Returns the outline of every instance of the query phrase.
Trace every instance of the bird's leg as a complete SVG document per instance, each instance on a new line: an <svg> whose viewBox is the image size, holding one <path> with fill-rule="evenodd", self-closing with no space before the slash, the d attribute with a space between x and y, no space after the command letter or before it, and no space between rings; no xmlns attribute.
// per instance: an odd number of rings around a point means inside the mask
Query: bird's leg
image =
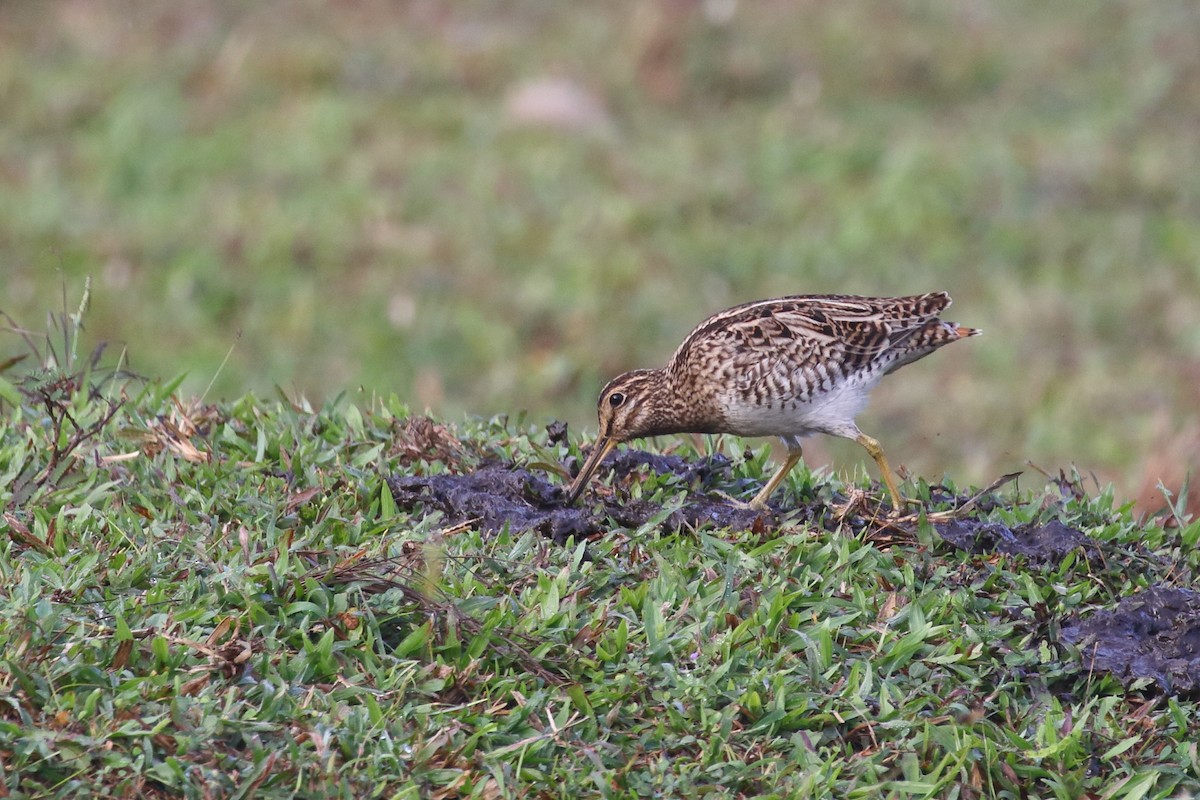
<svg viewBox="0 0 1200 800"><path fill-rule="evenodd" d="M792 436L782 437L787 450L787 457L784 463L774 474L755 497L750 501L749 506L756 509L765 509L767 500L791 470L799 461L802 456L802 449L798 439Z"/></svg>
<svg viewBox="0 0 1200 800"><path fill-rule="evenodd" d="M891 496L894 513L900 513L904 507L904 502L899 492L891 469L881 446L877 440L860 431L855 437L855 441L865 448L878 465Z"/></svg>

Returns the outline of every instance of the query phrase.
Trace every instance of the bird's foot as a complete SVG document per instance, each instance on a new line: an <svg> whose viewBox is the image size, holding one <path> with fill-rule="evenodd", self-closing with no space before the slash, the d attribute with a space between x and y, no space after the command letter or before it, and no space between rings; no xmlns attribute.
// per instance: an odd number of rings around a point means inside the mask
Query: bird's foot
<svg viewBox="0 0 1200 800"><path fill-rule="evenodd" d="M888 516L892 518L897 518L903 516L907 513L909 508L915 508L918 514L923 505L922 501L916 498L891 497L891 507Z"/></svg>
<svg viewBox="0 0 1200 800"><path fill-rule="evenodd" d="M749 501L734 497L726 492L719 490L713 490L708 493L715 496L733 508L744 510L751 510L766 513L773 513L773 510L766 504L765 500L761 500L757 497Z"/></svg>
<svg viewBox="0 0 1200 800"><path fill-rule="evenodd" d="M907 509L912 506L919 508L923 505L920 500L895 496L890 497L886 505L865 490L851 487L846 494L847 500L843 503L832 507L837 519L842 520L856 514L877 518L883 517L890 521L902 520L915 515L907 513Z"/></svg>

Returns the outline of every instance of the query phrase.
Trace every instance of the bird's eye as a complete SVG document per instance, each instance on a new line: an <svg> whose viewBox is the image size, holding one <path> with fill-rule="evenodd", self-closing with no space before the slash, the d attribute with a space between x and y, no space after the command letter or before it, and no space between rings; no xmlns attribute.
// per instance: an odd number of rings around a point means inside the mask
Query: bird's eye
<svg viewBox="0 0 1200 800"><path fill-rule="evenodd" d="M626 401L626 395L621 392L613 392L609 397L610 406L615 408L620 406Z"/></svg>

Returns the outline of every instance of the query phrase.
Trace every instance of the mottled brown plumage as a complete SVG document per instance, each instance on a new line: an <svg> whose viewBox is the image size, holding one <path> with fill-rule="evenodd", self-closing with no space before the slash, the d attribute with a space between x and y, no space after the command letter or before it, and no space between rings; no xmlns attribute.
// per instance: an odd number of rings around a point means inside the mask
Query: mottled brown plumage
<svg viewBox="0 0 1200 800"><path fill-rule="evenodd" d="M788 449L788 459L750 503L760 508L801 456L800 438L814 432L858 440L878 463L897 510L902 502L881 446L857 428L853 418L862 410L874 385L885 375L954 341L980 332L937 318L952 300L945 292L898 298L875 298L835 295L793 296L738 305L707 318L686 337L664 368L632 370L613 379L602 390L598 404L600 439L568 492L568 502L576 501L604 456L617 443L643 437L674 433L729 433L744 436L780 436Z"/></svg>

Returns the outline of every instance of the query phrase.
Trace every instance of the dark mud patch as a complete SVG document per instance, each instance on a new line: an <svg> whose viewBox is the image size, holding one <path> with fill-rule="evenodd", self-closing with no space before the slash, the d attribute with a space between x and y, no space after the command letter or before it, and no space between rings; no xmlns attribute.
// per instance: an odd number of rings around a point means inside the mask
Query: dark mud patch
<svg viewBox="0 0 1200 800"><path fill-rule="evenodd" d="M1031 523L1012 530L1002 523L963 519L938 524L934 527L943 539L956 548L977 554L997 553L1025 558L1032 564L1058 564L1072 552L1079 551L1089 562L1100 558L1100 552L1095 542L1084 533L1055 520L1042 524Z"/></svg>
<svg viewBox="0 0 1200 800"><path fill-rule="evenodd" d="M1080 648L1085 668L1107 672L1126 684L1142 679L1150 679L1166 692L1195 694L1200 688L1200 591L1157 586L1123 600L1112 610L1096 612L1084 620L1073 619L1062 624L1061 633L1062 640Z"/></svg>
<svg viewBox="0 0 1200 800"><path fill-rule="evenodd" d="M592 487L609 483L619 491L627 489L634 484L645 480L648 471L660 476L669 475L674 477L678 486L698 493L745 488L734 485L733 466L729 458L721 454L717 454L693 461L674 455L662 455L639 450L624 449L614 451L604 458L592 482ZM577 473L579 465L572 459L566 463L573 475Z"/></svg>
<svg viewBox="0 0 1200 800"><path fill-rule="evenodd" d="M431 476L396 476L387 481L397 506L410 512L422 508L425 514L440 510L449 525L476 521L482 530L496 532L507 526L516 531L536 530L560 543L572 535L579 540L597 533L599 527L584 509L563 507L561 488L526 470L503 465L489 465L467 474L447 474Z"/></svg>
<svg viewBox="0 0 1200 800"><path fill-rule="evenodd" d="M602 473L611 472L615 486L624 486L643 477L645 470L678 476L682 488L693 489L681 506L667 513L662 505L645 500L628 500L626 491L615 492L615 498L603 498L598 505L591 496L577 507L565 507L562 486L524 468L509 464L488 464L471 473L428 476L396 476L387 481L396 504L407 511L441 511L448 525L473 522L485 531L496 532L507 526L514 531L534 530L557 542L594 537L612 528L612 521L625 528L639 528L662 516L658 528L668 531L706 526L740 530L766 530L773 525L775 513L752 510L723 498L714 499L693 492L712 489L717 482L730 479L731 465L722 455L693 462L674 456L664 456L635 451L622 451L603 461Z"/></svg>

